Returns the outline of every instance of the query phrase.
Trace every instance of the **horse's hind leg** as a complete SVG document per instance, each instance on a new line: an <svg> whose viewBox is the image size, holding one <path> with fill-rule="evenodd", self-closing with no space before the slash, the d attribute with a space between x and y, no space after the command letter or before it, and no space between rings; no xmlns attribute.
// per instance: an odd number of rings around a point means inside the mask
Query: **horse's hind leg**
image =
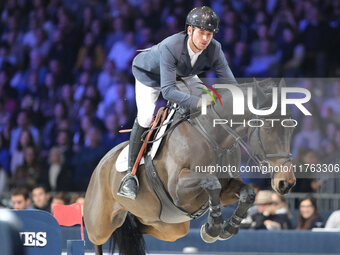
<svg viewBox="0 0 340 255"><path fill-rule="evenodd" d="M240 183L240 192L239 190L240 198L237 207L233 214L228 221L224 222L222 231L220 235L219 234L219 239L225 240L230 238L233 234L237 234L241 222L246 216L247 210L252 206L255 199L256 194L252 188L246 184L242 183ZM237 182L239 180L233 179Z"/></svg>
<svg viewBox="0 0 340 255"><path fill-rule="evenodd" d="M84 221L90 241L96 245L100 245L106 242L110 237L114 230L122 225L125 219L127 213L123 207L115 201L110 190L110 164L99 164L92 176L85 196L84 211Z"/></svg>

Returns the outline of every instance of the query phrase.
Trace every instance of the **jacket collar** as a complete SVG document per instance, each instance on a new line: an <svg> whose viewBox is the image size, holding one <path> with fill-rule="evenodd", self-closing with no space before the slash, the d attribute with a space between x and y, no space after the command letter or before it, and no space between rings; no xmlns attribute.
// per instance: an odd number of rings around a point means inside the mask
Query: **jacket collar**
<svg viewBox="0 0 340 255"><path fill-rule="evenodd" d="M190 73L196 73L195 71L202 69L203 69L205 62L208 61L208 51L209 45L207 49L203 50L203 51L199 56L194 66L192 68L190 58L187 47L188 40L189 36L186 34L183 44L183 46L181 56L181 61L183 61L185 63L187 70L191 70Z"/></svg>

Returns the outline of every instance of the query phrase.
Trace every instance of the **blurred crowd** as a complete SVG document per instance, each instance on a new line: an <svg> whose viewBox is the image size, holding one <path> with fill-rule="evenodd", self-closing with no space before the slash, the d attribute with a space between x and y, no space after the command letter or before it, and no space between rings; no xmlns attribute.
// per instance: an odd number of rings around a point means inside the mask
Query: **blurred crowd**
<svg viewBox="0 0 340 255"><path fill-rule="evenodd" d="M340 69L340 32L340 0L294 0L194 1L176 0L172 1L156 0L81 0L77 1L55 0L9 0L0 2L0 193L24 186L30 190L38 184L42 184L50 191L85 191L93 170L103 155L114 146L128 139L128 133L118 133L120 129L130 128L136 113L134 97L134 80L130 69L131 62L138 49L150 47L165 38L184 29L185 17L194 6L205 5L211 6L221 17L221 30L215 37L221 44L235 77L337 77ZM313 116L307 117L294 113L300 124L296 130L293 142L293 151L297 161L308 162L338 154L340 149L340 82L335 80L326 82L310 79L301 79L299 85L311 90L313 97L308 106ZM297 185L297 192L314 192L320 190L323 180L309 179L305 182Z"/></svg>
<svg viewBox="0 0 340 255"><path fill-rule="evenodd" d="M301 199L300 199L297 210L289 209L285 201L285 198L272 191L266 190L258 190L256 196L254 206L249 209L247 215L246 219L243 220L240 228L247 229L283 230L295 229L300 230L309 230L323 228L340 230L339 210L333 212L325 211L321 212L318 210L317 201L313 196L308 195Z"/></svg>

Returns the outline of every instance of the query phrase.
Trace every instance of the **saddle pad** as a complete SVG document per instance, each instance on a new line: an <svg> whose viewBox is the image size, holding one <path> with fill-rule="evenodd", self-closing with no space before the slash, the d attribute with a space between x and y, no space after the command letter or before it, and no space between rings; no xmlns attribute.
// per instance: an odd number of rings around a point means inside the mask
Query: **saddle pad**
<svg viewBox="0 0 340 255"><path fill-rule="evenodd" d="M128 151L129 145L127 144L125 148L121 151L116 161L116 170L119 172L123 172L127 171L128 167ZM147 154L150 154L152 160L154 158L158 150L160 145L163 138L160 139L153 143L150 152ZM168 126L169 125L165 125L160 128L160 129L155 140L162 136L165 132ZM175 109L172 109L169 113L164 123L168 123L172 118L175 112ZM143 156L140 162L140 166L144 164L144 158Z"/></svg>

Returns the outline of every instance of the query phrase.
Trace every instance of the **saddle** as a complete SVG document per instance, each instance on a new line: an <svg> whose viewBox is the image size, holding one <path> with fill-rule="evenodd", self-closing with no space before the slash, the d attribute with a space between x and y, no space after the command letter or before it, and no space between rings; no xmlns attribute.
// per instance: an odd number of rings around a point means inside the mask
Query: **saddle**
<svg viewBox="0 0 340 255"><path fill-rule="evenodd" d="M134 175L136 172L138 165L144 165L144 159L143 155L147 153L151 156L152 160L155 157L160 146L162 139L166 134L165 133L171 122L172 124L172 119L176 111L175 107L172 107L168 105L160 108L157 113L155 118L151 125L150 129L149 129L143 134L142 138L144 141L144 143L140 150L135 164L134 165ZM118 172L123 172L127 171L128 166L127 162L128 152L129 145L127 144L120 153L116 161L116 168Z"/></svg>
<svg viewBox="0 0 340 255"><path fill-rule="evenodd" d="M133 175L137 174L136 173L142 157L147 147L147 145L154 132L155 131L156 131L154 137L157 137L157 135L161 128L163 123L166 118L168 111L169 108L167 107L161 107L157 112L156 116L154 120L151 125L151 128L147 131L145 138L143 139L144 141L142 146L140 150L135 163L131 174Z"/></svg>

